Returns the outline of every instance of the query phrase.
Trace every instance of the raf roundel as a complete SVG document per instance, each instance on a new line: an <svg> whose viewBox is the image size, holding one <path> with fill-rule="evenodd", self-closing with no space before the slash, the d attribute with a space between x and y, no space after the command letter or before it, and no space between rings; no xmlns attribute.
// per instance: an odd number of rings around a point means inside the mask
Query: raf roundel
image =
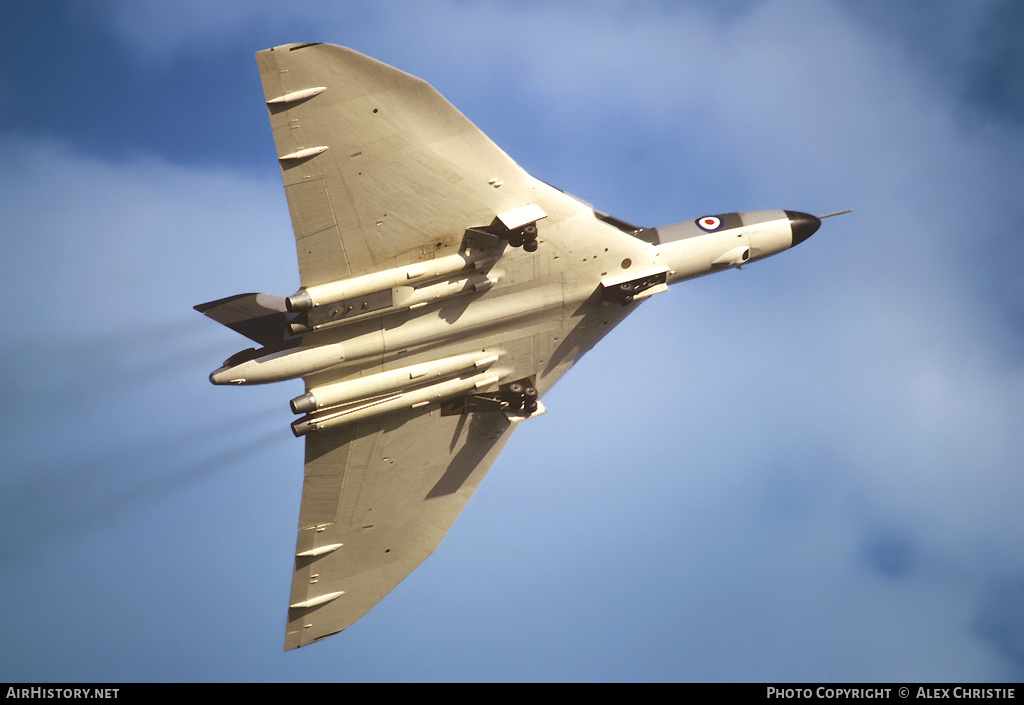
<svg viewBox="0 0 1024 705"><path fill-rule="evenodd" d="M717 230L722 226L721 219L715 216L706 216L697 219L696 224L702 229L708 232L712 232Z"/></svg>

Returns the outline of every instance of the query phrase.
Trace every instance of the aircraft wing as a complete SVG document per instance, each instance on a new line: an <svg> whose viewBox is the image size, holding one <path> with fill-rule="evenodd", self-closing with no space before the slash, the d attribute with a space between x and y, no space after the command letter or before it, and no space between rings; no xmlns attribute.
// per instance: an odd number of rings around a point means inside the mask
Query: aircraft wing
<svg viewBox="0 0 1024 705"><path fill-rule="evenodd" d="M263 384L302 377L307 392L291 400L296 436L306 436L304 479L284 649L301 647L347 628L366 613L435 550L519 423L546 412L539 399L595 344L649 296L668 289L668 284L761 259L807 239L821 220L803 213L775 211L709 216L660 231L634 228L530 176L426 82L351 50L327 44L288 44L256 53L296 243L301 289L288 299L246 293L196 306L200 312L265 346L236 353L209 376L214 384ZM630 364L644 364L646 345L640 344Z"/></svg>
<svg viewBox="0 0 1024 705"><path fill-rule="evenodd" d="M284 649L300 647L349 627L378 602L435 550L517 425L500 413L476 413L442 416L437 412L411 410L309 435L308 439L298 538Z"/></svg>
<svg viewBox="0 0 1024 705"><path fill-rule="evenodd" d="M401 373L407 366L445 364L471 355L494 361L485 375L475 370L436 378L436 389L451 383L494 395L518 380L543 393L634 306L602 305L602 295L625 274L642 277L658 265L652 245L597 217L589 206L527 174L426 82L348 49L324 44L295 44L258 52L257 58L296 240L301 284L305 289L380 273L459 253L470 230L496 226L524 210L539 218L540 249L498 245L488 287L480 292L438 299L406 309L305 333L300 353L371 340L381 352L361 361L302 374L308 391L368 377ZM459 409L424 399L401 409L307 434L305 474L285 649L302 646L348 627L377 603L436 548L519 421L513 415L472 405L463 391ZM360 409L392 402L395 395L353 401ZM410 395L435 389L426 385Z"/></svg>
<svg viewBox="0 0 1024 705"><path fill-rule="evenodd" d="M296 239L301 285L307 287L432 257L458 248L468 226L486 226L498 214L529 204L538 204L551 220L591 211L587 206L531 177L425 81L346 48L325 44L294 44L257 52L257 59Z"/></svg>

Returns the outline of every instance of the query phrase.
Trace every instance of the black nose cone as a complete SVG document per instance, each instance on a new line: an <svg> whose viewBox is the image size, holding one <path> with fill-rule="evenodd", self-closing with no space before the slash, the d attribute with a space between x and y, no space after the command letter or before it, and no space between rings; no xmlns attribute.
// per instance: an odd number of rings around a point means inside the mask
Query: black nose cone
<svg viewBox="0 0 1024 705"><path fill-rule="evenodd" d="M819 229L821 222L819 218L805 213L792 211L785 211L790 221L792 233L792 246L796 246L807 239Z"/></svg>

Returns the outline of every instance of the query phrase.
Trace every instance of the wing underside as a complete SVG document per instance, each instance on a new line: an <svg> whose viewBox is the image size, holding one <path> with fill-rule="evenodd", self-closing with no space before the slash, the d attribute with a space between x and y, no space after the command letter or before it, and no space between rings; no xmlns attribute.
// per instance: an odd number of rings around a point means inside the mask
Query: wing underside
<svg viewBox="0 0 1024 705"><path fill-rule="evenodd" d="M436 408L432 411L412 410L313 434L307 438L305 471L299 529L285 643L285 650L303 646L347 628L377 603L434 551L516 427L502 413L476 413L445 415Z"/></svg>
<svg viewBox="0 0 1024 705"><path fill-rule="evenodd" d="M574 199L532 178L426 82L351 50L327 44L288 45L256 53L295 235L301 283L304 287L456 252L468 227L488 225L496 214L536 203L553 219L590 211Z"/></svg>
<svg viewBox="0 0 1024 705"><path fill-rule="evenodd" d="M466 379L441 377L408 393L415 406L329 428L328 423L349 411L317 410L314 419L324 427L307 435L305 473L285 648L291 650L346 628L367 612L434 551L518 424L504 413L468 404L454 409L440 390L458 386L463 396L507 390L511 383L525 383L542 394L634 306L603 306L598 282L627 270L641 273L657 264L651 246L595 215L589 206L527 174L426 82L348 49L324 44L282 46L256 54L294 230L302 288L307 289L463 253L474 233L500 223L509 230L539 219L532 250L493 235L493 254L479 283L463 271L402 293L425 297L414 310L394 308L401 286L322 306L329 316L349 305L369 307L367 317L305 333L303 349L370 339L379 351L364 359L304 375L307 392L371 377L391 383L411 365L444 367L468 354L491 360L487 371L459 372ZM402 405L400 390L388 396L345 401L363 410L377 403ZM376 312L378 293L387 301ZM306 321L320 320L314 308Z"/></svg>

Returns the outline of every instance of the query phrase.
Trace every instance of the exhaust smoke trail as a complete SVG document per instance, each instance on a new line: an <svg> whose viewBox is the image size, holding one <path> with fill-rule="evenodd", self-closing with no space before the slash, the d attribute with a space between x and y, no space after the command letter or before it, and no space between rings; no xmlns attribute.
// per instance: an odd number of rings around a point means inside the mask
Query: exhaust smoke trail
<svg viewBox="0 0 1024 705"><path fill-rule="evenodd" d="M222 421L172 432L152 440L139 440L125 443L123 438L110 436L102 446L91 452L72 452L62 445L36 453L24 463L20 476L5 480L0 504L0 536L0 562L9 563L16 558L21 558L60 537L92 531L132 511L140 504L159 501L165 494L184 488L218 472L230 470L260 454L294 439L282 423L282 410L276 405Z"/></svg>

